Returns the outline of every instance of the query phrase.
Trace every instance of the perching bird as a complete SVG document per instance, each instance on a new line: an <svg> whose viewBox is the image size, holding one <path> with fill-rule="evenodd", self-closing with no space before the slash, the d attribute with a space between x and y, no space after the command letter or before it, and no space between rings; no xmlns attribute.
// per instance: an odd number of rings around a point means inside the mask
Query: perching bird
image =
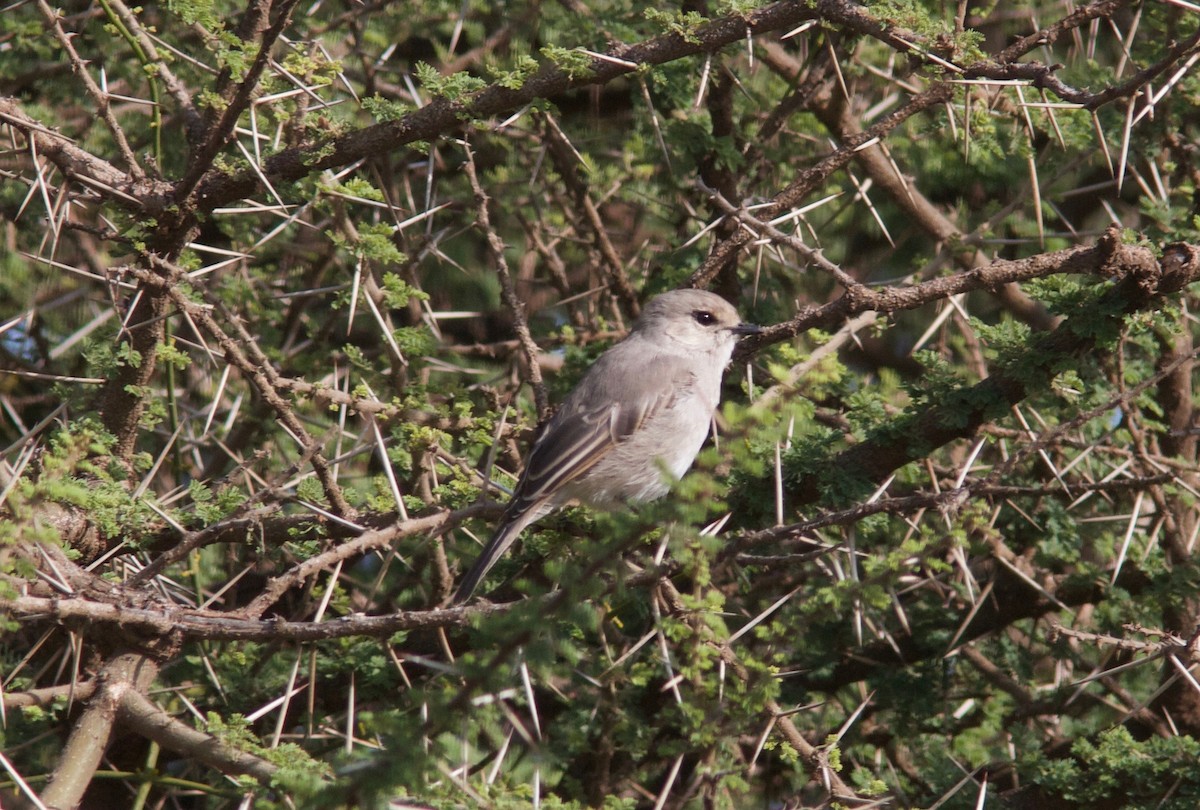
<svg viewBox="0 0 1200 810"><path fill-rule="evenodd" d="M483 578L527 526L561 506L575 500L599 507L657 499L669 491L670 481L663 471L678 479L690 468L706 437L719 399L722 376L740 336L761 332L761 327L743 323L734 307L715 293L685 288L660 295L649 301L628 336L599 357L554 415L534 443L522 475L494 535L458 587L451 602L458 605L469 598Z"/></svg>

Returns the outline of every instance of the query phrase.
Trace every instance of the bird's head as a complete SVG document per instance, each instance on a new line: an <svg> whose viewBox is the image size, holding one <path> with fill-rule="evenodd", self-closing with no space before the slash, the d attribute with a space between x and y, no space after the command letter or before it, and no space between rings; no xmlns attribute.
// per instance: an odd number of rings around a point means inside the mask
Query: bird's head
<svg viewBox="0 0 1200 810"><path fill-rule="evenodd" d="M680 289L661 294L648 302L633 330L648 338L669 342L690 351L723 355L726 362L740 336L761 332L760 327L742 322L737 310L723 298L708 291L693 289Z"/></svg>

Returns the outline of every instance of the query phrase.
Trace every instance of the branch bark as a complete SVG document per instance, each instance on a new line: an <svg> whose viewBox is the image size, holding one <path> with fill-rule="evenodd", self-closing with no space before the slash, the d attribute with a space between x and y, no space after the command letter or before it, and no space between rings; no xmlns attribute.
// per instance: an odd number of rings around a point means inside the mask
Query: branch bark
<svg viewBox="0 0 1200 810"><path fill-rule="evenodd" d="M128 693L144 691L154 679L158 669L157 665L139 653L121 652L111 657L97 676L99 687L75 725L60 756L59 763L41 797L42 803L53 810L73 810L78 807L88 786L94 777L109 742L118 710Z"/></svg>
<svg viewBox="0 0 1200 810"><path fill-rule="evenodd" d="M862 486L874 486L901 467L954 440L973 436L984 423L1004 412L1027 396L1030 390L1044 388L1061 369L1065 359L1079 356L1095 347L1096 339L1090 328L1077 332L1069 319L1051 333L1034 337L1019 373L1003 367L978 384L891 423L885 435L874 436L838 454L831 462L842 482L853 481ZM1144 309L1200 277L1200 248L1186 245L1168 246L1160 262L1148 248L1121 244L1119 229L1112 226L1096 246L1065 257L1072 266L1123 276L1096 304L1096 310L1117 318ZM818 499L824 482L813 474L800 479L792 493L794 503L802 505ZM848 294L834 304L852 297Z"/></svg>
<svg viewBox="0 0 1200 810"><path fill-rule="evenodd" d="M279 767L259 756L231 747L212 735L199 731L172 717L140 693L130 690L125 693L118 709L118 718L122 727L157 743L164 748L200 762L225 774L249 775L267 786Z"/></svg>
<svg viewBox="0 0 1200 810"><path fill-rule="evenodd" d="M482 119L514 111L537 99L550 98L590 85L602 85L641 69L716 50L750 36L783 29L828 13L838 19L876 31L882 28L850 2L821 2L814 8L807 3L785 0L744 15L730 15L702 25L688 36L672 32L636 44L615 46L602 58L593 58L586 73L574 75L550 63L517 89L509 89L495 83L467 101L450 101L442 97L400 118L282 152L264 162L261 173L272 182L295 180L323 170L341 166L418 141L430 141L460 128L465 120ZM257 193L261 188L260 174L247 170L236 175L215 174L205 178L196 189L196 198L201 210L208 210Z"/></svg>

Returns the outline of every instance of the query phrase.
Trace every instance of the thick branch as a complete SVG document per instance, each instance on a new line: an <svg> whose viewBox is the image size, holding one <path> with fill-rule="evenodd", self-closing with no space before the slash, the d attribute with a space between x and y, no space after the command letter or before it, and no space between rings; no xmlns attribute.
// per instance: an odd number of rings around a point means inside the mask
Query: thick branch
<svg viewBox="0 0 1200 810"><path fill-rule="evenodd" d="M232 97L221 111L220 118L210 129L206 137L189 162L189 170L176 186L176 199L181 201L190 197L196 186L210 169L218 153L225 146L233 132L239 118L251 101L262 74L270 60L270 51L287 26L298 0L280 0L276 9L271 3L276 19L263 33L254 59Z"/></svg>
<svg viewBox="0 0 1200 810"><path fill-rule="evenodd" d="M118 709L118 718L122 727L157 743L162 747L204 764L226 774L235 775L248 774L266 786L279 767L265 759L232 747L210 735L195 729L173 718L140 693L129 689L124 695Z"/></svg>
<svg viewBox="0 0 1200 810"><path fill-rule="evenodd" d="M824 305L807 307L791 320L771 326L761 334L742 339L735 354L735 361L744 362L764 347L787 340L808 330L835 328L857 314L873 311L883 314L912 309L959 294L979 290L989 290L1006 284L1059 274L1096 274L1105 270L1112 257L1113 246L1110 238L1091 246L1080 246L1019 260L999 260L985 266L913 285L878 288L857 285L841 297ZM1152 261L1152 257L1141 255L1140 261ZM1123 246L1120 250L1134 250Z"/></svg>
<svg viewBox="0 0 1200 810"><path fill-rule="evenodd" d="M514 111L537 99L552 98L566 92L591 85L601 85L644 68L716 50L752 35L778 30L828 13L875 30L882 27L858 7L848 3L820 3L816 10L807 3L786 0L744 15L729 15L701 26L687 37L672 32L632 45L621 45L610 49L605 59L594 58L584 75L574 75L549 63L517 90L494 84L467 101L450 101L442 97L403 117L281 153L264 162L261 173L273 182L295 180L325 169L342 166L419 141L429 141L459 129L465 120L477 120ZM205 179L197 188L196 198L206 211L256 193L261 187L260 174L250 170L234 175L217 174Z"/></svg>
<svg viewBox="0 0 1200 810"><path fill-rule="evenodd" d="M4 692L3 697L3 705L6 710L17 708L34 707L48 708L57 701L80 700L88 700L94 693L97 687L95 679L84 682L47 687L18 692Z"/></svg>
<svg viewBox="0 0 1200 810"><path fill-rule="evenodd" d="M0 611L13 618L46 619L67 624L80 631L95 624L119 628L124 632L141 636L164 637L177 632L181 637L211 640L316 641L357 636L384 637L400 631L467 625L474 617L505 612L517 603L402 612L377 616L351 615L318 622L234 618L226 614L189 609L170 609L156 610L121 606L80 597L72 598L19 597L0 601Z"/></svg>
<svg viewBox="0 0 1200 810"><path fill-rule="evenodd" d="M41 799L45 806L59 810L67 810L78 806L100 763L109 741L118 709L129 691L144 691L157 675L157 666L139 653L119 653L107 662L97 677L100 687L75 725L61 754L58 765Z"/></svg>
<svg viewBox="0 0 1200 810"><path fill-rule="evenodd" d="M892 423L886 434L876 435L840 453L832 462L841 481L855 481L865 485L877 484L899 468L956 439L973 436L980 427L1026 397L1030 391L1047 385L1067 358L1079 356L1095 347L1095 332L1086 328L1076 332L1070 319L1053 332L1034 338L1020 371L1004 368L972 387ZM1200 249L1183 245L1169 247L1159 263L1148 249L1120 244L1120 232L1114 225L1095 247L1070 257L1073 268L1062 272L1079 272L1092 261L1094 270L1110 269L1125 276L1096 302L1095 310L1119 317L1144 309L1200 277ZM822 482L812 474L798 482L792 494L797 504L809 503L819 497Z"/></svg>
<svg viewBox="0 0 1200 810"><path fill-rule="evenodd" d="M166 205L172 186L167 183L147 178L135 179L109 163L76 146L72 139L53 131L24 113L19 102L14 98L0 97L0 122L8 125L27 139L39 155L51 161L67 179L77 182L90 190L122 207L135 211L156 210Z"/></svg>

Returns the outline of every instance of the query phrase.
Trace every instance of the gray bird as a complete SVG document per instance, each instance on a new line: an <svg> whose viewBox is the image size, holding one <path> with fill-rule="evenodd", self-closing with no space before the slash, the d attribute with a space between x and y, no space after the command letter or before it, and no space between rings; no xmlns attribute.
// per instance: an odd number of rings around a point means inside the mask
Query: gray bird
<svg viewBox="0 0 1200 810"><path fill-rule="evenodd" d="M541 432L533 446L522 475L494 535L458 587L451 602L458 605L469 598L483 578L527 526L569 502L578 501L603 508L661 498L671 485L663 470L678 479L690 468L706 437L718 402L723 373L740 336L761 332L760 327L742 322L734 307L715 293L685 288L657 296L647 304L628 336L598 358Z"/></svg>

